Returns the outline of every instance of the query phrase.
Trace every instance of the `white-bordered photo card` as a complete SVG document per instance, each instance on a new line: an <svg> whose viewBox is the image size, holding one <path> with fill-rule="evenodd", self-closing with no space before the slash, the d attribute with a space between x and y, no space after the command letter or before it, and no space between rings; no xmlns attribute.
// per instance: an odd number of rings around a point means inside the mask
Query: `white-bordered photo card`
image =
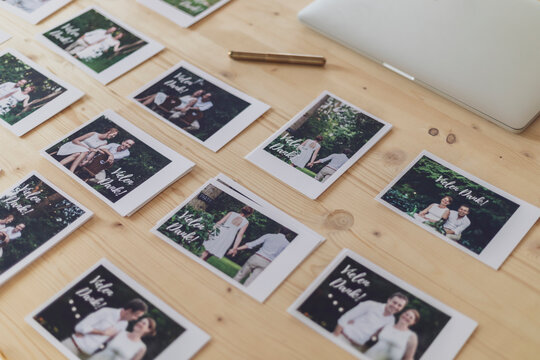
<svg viewBox="0 0 540 360"><path fill-rule="evenodd" d="M123 216L129 216L179 178L191 170L195 164L158 141L111 110L108 110L87 122L60 140L48 146L40 152L43 156L93 193Z"/></svg>
<svg viewBox="0 0 540 360"><path fill-rule="evenodd" d="M215 152L220 149L268 110L269 106L232 87L183 60L158 78L145 85L130 96L132 100L147 111Z"/></svg>
<svg viewBox="0 0 540 360"><path fill-rule="evenodd" d="M136 0L140 3L172 21L178 25L185 28L190 26L229 2L231 0Z"/></svg>
<svg viewBox="0 0 540 360"><path fill-rule="evenodd" d="M71 197L60 190L37 172L32 172L0 196L0 286L21 270L39 257L90 219L93 213Z"/></svg>
<svg viewBox="0 0 540 360"><path fill-rule="evenodd" d="M51 50L63 57L102 83L106 84L127 72L161 51L164 47L160 44L113 17L97 7L89 7L81 13L37 36L38 40Z"/></svg>
<svg viewBox="0 0 540 360"><path fill-rule="evenodd" d="M312 199L316 199L323 192L357 161L392 128L390 124L334 95L325 91L273 135L246 156L248 160L275 177Z"/></svg>
<svg viewBox="0 0 540 360"><path fill-rule="evenodd" d="M215 274L262 303L316 247L325 239L296 220L257 196L224 175L220 175L206 183L180 205L164 217L151 231L156 235Z"/></svg>
<svg viewBox="0 0 540 360"><path fill-rule="evenodd" d="M11 37L11 35L2 31L1 29L0 32L0 44L1 44L6 41L10 39Z"/></svg>
<svg viewBox="0 0 540 360"><path fill-rule="evenodd" d="M210 336L107 260L102 259L40 307L25 318L27 322L65 356L71 360L151 359L162 360L184 360L192 358L209 340Z"/></svg>
<svg viewBox="0 0 540 360"><path fill-rule="evenodd" d="M46 121L81 98L85 94L70 84L60 79L50 72L35 63L14 49L0 50L0 124L20 137L40 124Z"/></svg>
<svg viewBox="0 0 540 360"><path fill-rule="evenodd" d="M344 249L288 309L289 313L314 330L358 358L365 360L386 360L407 359L422 360L435 359L439 360L454 359L477 326L476 322L397 277L348 249Z"/></svg>
<svg viewBox="0 0 540 360"><path fill-rule="evenodd" d="M462 250L491 267L497 270L525 235L536 222L540 214L540 209L503 191L424 150L386 187L377 195L376 199L390 209L448 243Z"/></svg>
<svg viewBox="0 0 540 360"><path fill-rule="evenodd" d="M32 24L36 24L73 0L0 0L0 8L4 9L24 19Z"/></svg>

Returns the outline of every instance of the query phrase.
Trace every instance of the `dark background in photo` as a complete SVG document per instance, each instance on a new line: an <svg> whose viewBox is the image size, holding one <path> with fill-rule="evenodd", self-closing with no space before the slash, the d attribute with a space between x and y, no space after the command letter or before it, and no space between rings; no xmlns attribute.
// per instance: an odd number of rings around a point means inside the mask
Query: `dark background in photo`
<svg viewBox="0 0 540 360"><path fill-rule="evenodd" d="M104 133L113 127L119 130L118 136L108 140L108 144L113 143L121 144L123 140L131 139L136 142L129 150L130 156L119 160L115 160L112 166L106 170L107 176L114 178L111 173L120 168L128 174L134 174L130 179L135 183L133 185L123 184L116 180L113 181L112 185L124 186L127 192L118 196L114 195L111 191L102 185L88 182L89 185L112 202L115 202L127 195L134 189L146 181L161 170L172 161L161 154L113 122L103 115L91 123L45 151L56 160L61 161L66 156L59 156L55 154L62 145L82 135L92 132ZM84 180L85 172L76 170L76 176ZM69 169L71 163L66 166ZM82 169L80 165L78 169Z"/></svg>
<svg viewBox="0 0 540 360"><path fill-rule="evenodd" d="M19 211L5 202L10 195L0 198L0 219L4 219L9 215L14 215L14 220L6 226L14 227L21 222L26 226L21 232L21 237L11 241L3 247L3 254L0 258L0 273L3 273L46 242L61 231L69 226L84 214L83 210L58 193L43 182L37 176L32 176L17 188L22 188L26 183L34 192L41 191L39 195L41 202L37 203L25 198L21 192L17 194L18 199L17 203L23 206L30 205L34 210L24 215L20 215ZM4 231L0 228L0 232Z"/></svg>
<svg viewBox="0 0 540 360"><path fill-rule="evenodd" d="M17 105L5 114L0 116L4 121L11 125L15 124L21 120L47 104L66 91L66 89L50 79L46 77L26 64L10 53L6 53L0 57L0 85L9 82L17 83L20 80L24 79L28 81L26 85L23 86L21 90L29 86L34 86L35 90L29 93L30 102L35 101L36 102L31 105L24 112L23 102L18 102ZM37 101L36 100L44 99L42 101ZM48 96L52 97L46 98Z"/></svg>
<svg viewBox="0 0 540 360"><path fill-rule="evenodd" d="M457 211L460 205L467 205L471 208L468 215L471 225L463 231L459 244L479 255L519 207L517 204L472 181L435 161L424 156L392 187L382 197L386 202L411 216L423 210L433 203L439 204L442 198L450 195L454 201L447 207ZM444 188L442 184L434 182L441 175L451 181L456 181L455 185L463 189L467 188L490 201L485 205L481 206L467 199L463 196L459 196L457 192ZM440 231L435 227L434 231Z"/></svg>
<svg viewBox="0 0 540 360"><path fill-rule="evenodd" d="M93 306L76 294L76 291L87 287L94 288L90 281L100 274L105 283L112 283L113 297L104 296L107 302L106 307L121 308L131 300L138 298L144 301L148 306L148 312L140 318L149 317L156 321L156 336L142 338L147 348L144 360L154 359L184 332L184 328L169 317L143 296L132 289L102 265L94 270L43 310L34 316L35 320L48 332L58 340L62 341L72 335L76 324L90 314L96 311ZM131 321L126 331L131 331L136 321ZM74 316L78 313L80 318ZM75 312L71 309L75 307Z"/></svg>
<svg viewBox="0 0 540 360"><path fill-rule="evenodd" d="M99 57L91 59L76 59L98 73L99 73L113 65L148 44L141 39L93 9L90 10L81 15L58 26L42 35L61 48L66 49L71 43L76 41L81 36L88 32L98 29L108 29L112 27L117 27L116 31L112 35L114 36L121 32L123 36L120 40L120 46L134 45L122 51L115 55L112 47L107 50ZM70 24L74 27L80 29L79 33L79 37L69 35L61 29L65 24ZM57 30L62 31L62 37L70 37L74 40L68 44L64 44L50 34ZM143 41L135 46L138 41Z"/></svg>
<svg viewBox="0 0 540 360"><path fill-rule="evenodd" d="M186 13L192 16L196 16L203 12L217 3L222 0L161 0L167 3L176 7Z"/></svg>
<svg viewBox="0 0 540 360"><path fill-rule="evenodd" d="M328 276L321 283L309 297L298 307L297 311L329 332L331 337L340 317L361 302L370 300L385 304L388 298L394 293L399 292L409 297L409 302L402 311L394 315L396 322L401 314L408 309L416 309L420 314L420 320L409 328L418 335L418 346L414 358L419 360L451 318L447 315L382 277L349 257L345 257ZM371 286L367 287L352 283L348 280L348 287L352 289L360 288L364 289L367 296L356 302L352 298L329 285L333 281L340 278L347 279L347 275L339 273L348 265L357 269L357 273L366 273L365 279L369 280ZM342 312L338 311L341 306ZM331 299L328 294L332 294Z"/></svg>
<svg viewBox="0 0 540 360"><path fill-rule="evenodd" d="M212 185L208 185L200 194L178 211L162 225L157 229L163 234L199 257L204 250L202 243L208 239L210 231L215 223L217 222L230 211L240 213L240 209L245 206L245 204ZM257 211L255 211L246 219L250 222L239 246L241 246L248 242L256 240L261 236L270 233L276 233L280 230L281 225ZM253 255L261 246L254 247L256 248L239 251L235 257L225 255L222 259L212 256L208 259L208 263L221 271L230 277L234 277L251 255ZM167 227L175 222L179 222L184 225L184 229L188 232L195 231L199 239L190 243L183 242L181 237L166 229ZM205 230L194 229L186 224L185 219L177 219L187 210L196 218L203 217L201 222L204 226ZM298 234L292 232L287 237L290 243Z"/></svg>
<svg viewBox="0 0 540 360"><path fill-rule="evenodd" d="M273 144L284 144L283 149L290 153L296 150L296 146L290 146L280 139L286 133L300 140L314 139L319 135L323 137L318 155L316 160L322 159L334 153L341 154L346 147L352 151L352 156L383 128L384 124L369 116L345 104L329 95L326 95L285 131L265 147L265 151L289 164L291 163L289 158L270 149ZM314 178L318 172L330 162L316 164L310 168L297 169Z"/></svg>
<svg viewBox="0 0 540 360"><path fill-rule="evenodd" d="M210 108L202 112L202 118L198 120L201 126L200 130L185 130L195 137L202 141L205 141L226 125L251 104L226 91L186 69L181 67L158 82L134 97L136 99L140 99L150 95L162 92L171 97L181 97L192 94L196 91L201 89L206 93L210 92L212 95L210 100L214 105ZM164 84L169 81L174 81L174 77L180 74L190 77L193 83L191 86L183 84L177 83L177 86L186 86L186 91L180 93L169 86ZM150 104L146 106L177 126L179 125L169 119L169 114Z"/></svg>

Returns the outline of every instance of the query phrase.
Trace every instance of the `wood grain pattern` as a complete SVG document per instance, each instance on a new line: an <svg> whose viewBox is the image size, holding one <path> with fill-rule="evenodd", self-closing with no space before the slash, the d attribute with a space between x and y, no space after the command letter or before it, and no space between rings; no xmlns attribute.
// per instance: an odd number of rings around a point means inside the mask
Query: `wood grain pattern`
<svg viewBox="0 0 540 360"><path fill-rule="evenodd" d="M211 342L199 354L197 359L331 359L352 357L287 314L286 309L342 248L349 248L479 322L479 327L457 358L462 359L537 359L540 351L540 310L537 305L540 292L540 228L537 223L498 272L443 242L377 203L373 197L424 148L502 189L540 207L540 121L520 135L511 134L411 82L300 25L295 16L311 0L235 0L189 29L181 28L131 0L76 0L35 27L7 13L0 13L0 28L15 36L1 47L13 47L87 93L86 97L20 139L0 128L0 190L6 189L31 170L38 171L96 213L93 219L3 286L0 291L0 348L9 359L59 359L61 354L24 322L23 318L102 257L106 257L212 336ZM203 183L221 171L325 236L328 240L294 272L263 306L235 289L148 232L156 222ZM40 156L37 151L109 107L162 142L197 163L195 170L171 186L130 218L121 218L100 200ZM307 199L242 158L324 90L329 91L395 125L391 132L315 202ZM125 97L181 60L187 60L233 86L271 105L272 109L216 154L146 113ZM105 87L38 43L33 37L94 3L166 46L166 50ZM322 54L329 60L326 68L240 62L227 58L228 49ZM337 210L344 210L353 215L354 223L341 227L326 219ZM455 143L447 143L447 135L455 134ZM431 127L440 130L436 136L429 135Z"/></svg>

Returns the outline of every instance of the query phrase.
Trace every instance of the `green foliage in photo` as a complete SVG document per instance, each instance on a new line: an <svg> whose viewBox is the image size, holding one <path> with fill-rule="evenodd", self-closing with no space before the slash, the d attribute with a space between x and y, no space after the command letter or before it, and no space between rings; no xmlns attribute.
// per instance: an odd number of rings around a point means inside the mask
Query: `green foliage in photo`
<svg viewBox="0 0 540 360"><path fill-rule="evenodd" d="M222 0L161 0L175 7L192 16L196 16L198 15Z"/></svg>

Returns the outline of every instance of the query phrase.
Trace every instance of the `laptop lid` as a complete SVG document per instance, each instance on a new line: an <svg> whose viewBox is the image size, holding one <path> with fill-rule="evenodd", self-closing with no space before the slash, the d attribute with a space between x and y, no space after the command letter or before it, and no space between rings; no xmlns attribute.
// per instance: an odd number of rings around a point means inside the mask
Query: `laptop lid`
<svg viewBox="0 0 540 360"><path fill-rule="evenodd" d="M399 73L421 84L484 117L514 131L521 131L540 114L540 1L533 0L317 0L299 13L299 19L309 26Z"/></svg>

